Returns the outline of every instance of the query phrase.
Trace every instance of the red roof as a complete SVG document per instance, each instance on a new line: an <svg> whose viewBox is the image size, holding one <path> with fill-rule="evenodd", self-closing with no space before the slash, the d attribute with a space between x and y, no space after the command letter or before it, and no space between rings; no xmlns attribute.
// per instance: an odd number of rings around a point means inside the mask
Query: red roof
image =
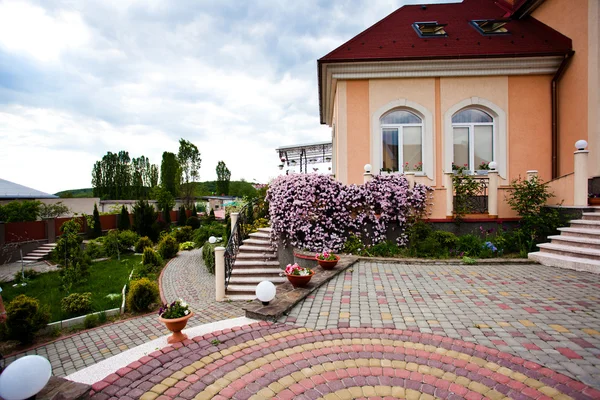
<svg viewBox="0 0 600 400"><path fill-rule="evenodd" d="M403 6L388 16L320 59L319 63L358 61L374 61L425 59L536 56L564 55L572 49L572 40L530 16L517 20L511 20L505 25L510 34L494 35L483 35L469 22L473 20L505 19L507 14L506 7L502 7L493 0L465 0L461 3ZM447 37L419 37L412 25L416 22L428 22L436 21L440 24L446 24Z"/></svg>

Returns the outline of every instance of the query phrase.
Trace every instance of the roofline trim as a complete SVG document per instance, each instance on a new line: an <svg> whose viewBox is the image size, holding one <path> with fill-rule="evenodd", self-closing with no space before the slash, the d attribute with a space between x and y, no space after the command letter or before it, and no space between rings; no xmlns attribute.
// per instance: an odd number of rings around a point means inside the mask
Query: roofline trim
<svg viewBox="0 0 600 400"><path fill-rule="evenodd" d="M337 62L333 63L318 61L319 89L319 103L321 123L331 126L332 118L333 102L337 80L376 79L405 78L478 76L519 75L526 75L555 74L560 64L564 55L550 55L552 56L489 58L450 59L408 60L356 62Z"/></svg>

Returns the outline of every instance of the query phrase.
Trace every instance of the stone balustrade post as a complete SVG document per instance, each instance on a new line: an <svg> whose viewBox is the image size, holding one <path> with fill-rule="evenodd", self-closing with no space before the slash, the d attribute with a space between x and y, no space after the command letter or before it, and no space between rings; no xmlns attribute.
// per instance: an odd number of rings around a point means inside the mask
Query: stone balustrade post
<svg viewBox="0 0 600 400"><path fill-rule="evenodd" d="M239 215L238 211L230 214L231 224L231 233L233 233L234 228L237 222Z"/></svg>
<svg viewBox="0 0 600 400"><path fill-rule="evenodd" d="M574 152L574 206L580 206L585 207L588 203L588 158L589 150L578 150Z"/></svg>
<svg viewBox="0 0 600 400"><path fill-rule="evenodd" d="M225 247L215 247L215 289L216 301L220 302L225 300L225 266L224 257Z"/></svg>
<svg viewBox="0 0 600 400"><path fill-rule="evenodd" d="M488 190L488 214L490 218L498 218L498 200L499 196L498 193L499 179L497 170L488 171L488 177L489 181Z"/></svg>
<svg viewBox="0 0 600 400"><path fill-rule="evenodd" d="M405 175L407 180L409 184L409 188L412 189L415 185L415 172L406 172Z"/></svg>
<svg viewBox="0 0 600 400"><path fill-rule="evenodd" d="M454 214L454 206L453 204L454 198L453 179L454 173L452 172L446 172L445 174L446 180L445 184L446 188L446 214L447 218L452 218Z"/></svg>

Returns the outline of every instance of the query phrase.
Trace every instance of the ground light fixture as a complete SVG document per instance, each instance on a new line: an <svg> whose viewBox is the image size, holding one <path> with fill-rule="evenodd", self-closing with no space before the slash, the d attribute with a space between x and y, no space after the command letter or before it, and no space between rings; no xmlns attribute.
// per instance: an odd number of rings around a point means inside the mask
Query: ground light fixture
<svg viewBox="0 0 600 400"><path fill-rule="evenodd" d="M29 355L16 360L0 373L0 396L5 400L22 400L35 398L35 395L39 393L47 384L51 376L51 365L46 358L36 355Z"/></svg>
<svg viewBox="0 0 600 400"><path fill-rule="evenodd" d="M496 170L497 168L497 163L495 161L491 161L488 165L491 171L492 170Z"/></svg>
<svg viewBox="0 0 600 400"><path fill-rule="evenodd" d="M371 164L367 164L364 166L364 170L366 174L371 173L372 168Z"/></svg>
<svg viewBox="0 0 600 400"><path fill-rule="evenodd" d="M588 146L588 142L585 140L578 140L575 144L576 149L579 150L586 150L584 149Z"/></svg>
<svg viewBox="0 0 600 400"><path fill-rule="evenodd" d="M276 294L276 287L272 282L268 281L262 281L257 285L256 290L256 295L260 302L261 301L263 305L268 305L274 298Z"/></svg>
<svg viewBox="0 0 600 400"><path fill-rule="evenodd" d="M210 244L212 244L216 243L217 240L215 236L210 236L208 240Z"/></svg>

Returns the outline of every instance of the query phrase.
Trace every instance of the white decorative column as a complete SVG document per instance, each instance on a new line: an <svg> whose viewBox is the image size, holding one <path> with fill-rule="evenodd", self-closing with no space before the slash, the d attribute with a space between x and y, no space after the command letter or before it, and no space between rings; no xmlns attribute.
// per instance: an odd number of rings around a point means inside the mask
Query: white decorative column
<svg viewBox="0 0 600 400"><path fill-rule="evenodd" d="M224 257L225 247L215 247L215 289L216 301L225 301L225 268Z"/></svg>
<svg viewBox="0 0 600 400"><path fill-rule="evenodd" d="M535 177L539 176L538 175L538 171L536 170L529 170L526 172L527 176L527 180L530 181Z"/></svg>
<svg viewBox="0 0 600 400"><path fill-rule="evenodd" d="M234 228L237 222L239 215L238 211L230 214L231 224L231 233L233 233Z"/></svg>
<svg viewBox="0 0 600 400"><path fill-rule="evenodd" d="M407 180L409 184L409 188L411 189L414 187L415 183L415 173L413 172L406 172L405 175Z"/></svg>
<svg viewBox="0 0 600 400"><path fill-rule="evenodd" d="M373 178L372 171L372 167L369 163L364 166L364 170L365 172L363 176L363 183L366 183L372 180Z"/></svg>
<svg viewBox="0 0 600 400"><path fill-rule="evenodd" d="M452 218L454 214L453 209L454 209L453 202L454 198L453 187L453 176L454 176L453 172L445 172L446 182L445 184L446 188L446 214L447 218Z"/></svg>
<svg viewBox="0 0 600 400"><path fill-rule="evenodd" d="M578 140L574 146L578 149L574 153L574 206L580 206L584 207L587 206L588 200L588 157L589 151L584 149L586 148L588 143L584 140Z"/></svg>
<svg viewBox="0 0 600 400"><path fill-rule="evenodd" d="M499 184L498 177L498 172L496 169L488 171L489 186L488 184L488 216L491 218L498 218L498 182Z"/></svg>

